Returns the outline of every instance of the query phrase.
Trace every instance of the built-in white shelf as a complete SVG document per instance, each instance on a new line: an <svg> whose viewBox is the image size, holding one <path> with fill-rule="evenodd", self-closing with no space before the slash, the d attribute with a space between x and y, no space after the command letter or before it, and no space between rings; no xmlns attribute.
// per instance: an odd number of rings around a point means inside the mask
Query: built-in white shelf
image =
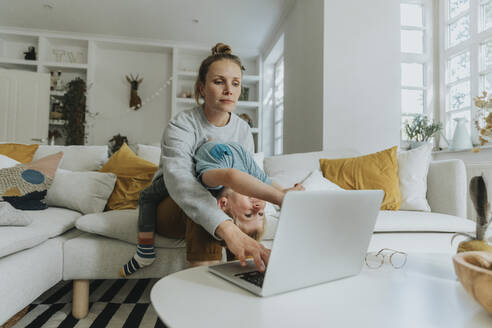
<svg viewBox="0 0 492 328"><path fill-rule="evenodd" d="M52 90L51 92L50 90L50 95L55 96L63 96L65 95L65 91L60 91Z"/></svg>
<svg viewBox="0 0 492 328"><path fill-rule="evenodd" d="M191 98L183 98L177 97L176 100L178 103L187 104L196 104L195 99Z"/></svg>
<svg viewBox="0 0 492 328"><path fill-rule="evenodd" d="M32 66L36 66L38 65L38 61L10 58L1 57L0 60L0 65L1 63L10 64L25 65Z"/></svg>
<svg viewBox="0 0 492 328"><path fill-rule="evenodd" d="M257 128L253 128L251 129L253 134L258 134L259 133L259 129Z"/></svg>
<svg viewBox="0 0 492 328"><path fill-rule="evenodd" d="M252 83L256 83L260 81L260 76L258 75L243 75L242 79L243 83L251 84ZM198 72L188 71L179 71L178 74L179 77L189 79L196 79L198 75Z"/></svg>
<svg viewBox="0 0 492 328"><path fill-rule="evenodd" d="M44 62L40 64L48 68L59 69L68 69L83 70L87 70L88 66L87 64L72 63L58 62Z"/></svg>
<svg viewBox="0 0 492 328"><path fill-rule="evenodd" d="M62 119L58 120L50 119L49 122L50 125L64 125L66 121L67 120L60 120Z"/></svg>
<svg viewBox="0 0 492 328"><path fill-rule="evenodd" d="M249 101L238 101L237 106L237 107L248 108L255 108L259 107L259 102ZM188 104L196 104L195 99L193 98L183 98L177 97L176 99L177 103Z"/></svg>
<svg viewBox="0 0 492 328"><path fill-rule="evenodd" d="M258 108L259 106L259 102L251 101L238 101L238 107L247 108Z"/></svg>

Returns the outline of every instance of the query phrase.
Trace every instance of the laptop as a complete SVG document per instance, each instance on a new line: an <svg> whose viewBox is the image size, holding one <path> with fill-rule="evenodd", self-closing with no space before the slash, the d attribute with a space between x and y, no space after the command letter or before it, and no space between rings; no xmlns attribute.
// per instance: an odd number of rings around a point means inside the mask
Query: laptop
<svg viewBox="0 0 492 328"><path fill-rule="evenodd" d="M247 264L244 268L236 261L210 266L209 271L259 296L269 296L355 275L360 273L371 238L384 194L383 190L331 191L292 191L286 194L281 211L278 225L267 268L264 273L258 272L253 260L247 260Z"/></svg>

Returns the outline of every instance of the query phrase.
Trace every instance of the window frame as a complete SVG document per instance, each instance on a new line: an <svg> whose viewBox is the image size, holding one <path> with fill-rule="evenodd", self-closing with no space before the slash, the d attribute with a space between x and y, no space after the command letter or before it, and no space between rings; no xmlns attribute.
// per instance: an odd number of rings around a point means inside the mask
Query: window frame
<svg viewBox="0 0 492 328"><path fill-rule="evenodd" d="M450 19L448 18L449 8L449 0L439 0L439 28L441 32L439 34L440 39L439 43L440 93L440 105L439 116L445 130L452 113L470 112L470 120L468 123L473 141L478 139L477 131L473 128L474 118L477 114L477 109L474 105L473 99L477 96L482 93L481 85L483 79L487 73L492 73L492 67L488 69L481 69L482 65L480 55L482 45L487 41L492 41L492 27L484 31L480 31L481 18L480 5L489 1L481 0L470 0L470 5L469 9ZM447 62L451 57L467 51L470 51L470 106L455 110L446 111L447 107L447 101L449 94L449 84L446 79L447 73ZM469 39L451 47L448 46L449 32L448 26L466 15L470 15L470 37ZM453 131L449 131L451 135L446 135L449 141L452 137Z"/></svg>
<svg viewBox="0 0 492 328"><path fill-rule="evenodd" d="M434 91L435 84L434 81L434 16L433 18L434 9L433 0L400 0L400 5L405 4L414 4L421 5L423 10L422 21L423 27L407 26L401 25L401 16L400 19L400 33L404 30L414 30L423 32L423 53L421 54L400 52L401 56L400 65L400 72L402 71L401 64L406 63L410 64L417 63L423 65L423 83L422 87L404 85L401 79L400 86L401 94L403 94L403 90L416 90L423 91L423 103L422 114L428 116L431 120L434 116L435 108ZM409 140L405 138L403 128L404 122L403 118L414 117L419 114L413 113L405 113L402 106L400 114L400 125L402 130L400 134L401 144L408 146Z"/></svg>
<svg viewBox="0 0 492 328"><path fill-rule="evenodd" d="M285 76L284 55L282 54L273 65L273 88L272 97L273 119L273 143L274 155L279 155L283 154L283 135L284 103L284 98L282 92L282 99L280 103L277 102L276 92L278 85L277 70L280 65L283 65L282 71L283 69L281 84L282 88L284 88L284 80ZM277 107L282 106L282 117L278 120L277 113ZM281 135L277 134L277 125L281 125ZM280 147L276 146L278 141L280 142Z"/></svg>

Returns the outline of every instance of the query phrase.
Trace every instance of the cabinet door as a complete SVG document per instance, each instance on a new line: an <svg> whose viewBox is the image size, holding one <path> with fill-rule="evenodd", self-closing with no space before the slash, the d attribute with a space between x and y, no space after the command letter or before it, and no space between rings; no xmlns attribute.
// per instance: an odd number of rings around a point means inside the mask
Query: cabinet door
<svg viewBox="0 0 492 328"><path fill-rule="evenodd" d="M23 143L45 143L48 137L49 117L49 96L50 92L49 83L50 79L48 74L14 70L10 70L0 69L0 141Z"/></svg>

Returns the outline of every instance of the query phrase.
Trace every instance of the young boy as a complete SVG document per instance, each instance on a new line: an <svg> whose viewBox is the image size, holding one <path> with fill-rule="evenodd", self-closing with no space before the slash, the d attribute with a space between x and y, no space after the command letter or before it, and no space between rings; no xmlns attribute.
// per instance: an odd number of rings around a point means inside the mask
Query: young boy
<svg viewBox="0 0 492 328"><path fill-rule="evenodd" d="M265 222L264 209L267 201L281 206L286 192L290 190L303 190L302 185L296 184L293 188L283 189L277 184L272 181L256 163L250 153L238 143L233 142L223 143L208 141L199 147L194 157L196 163L195 169L198 180L217 198L218 206L233 219L234 223L245 233L259 241L264 231Z"/></svg>

